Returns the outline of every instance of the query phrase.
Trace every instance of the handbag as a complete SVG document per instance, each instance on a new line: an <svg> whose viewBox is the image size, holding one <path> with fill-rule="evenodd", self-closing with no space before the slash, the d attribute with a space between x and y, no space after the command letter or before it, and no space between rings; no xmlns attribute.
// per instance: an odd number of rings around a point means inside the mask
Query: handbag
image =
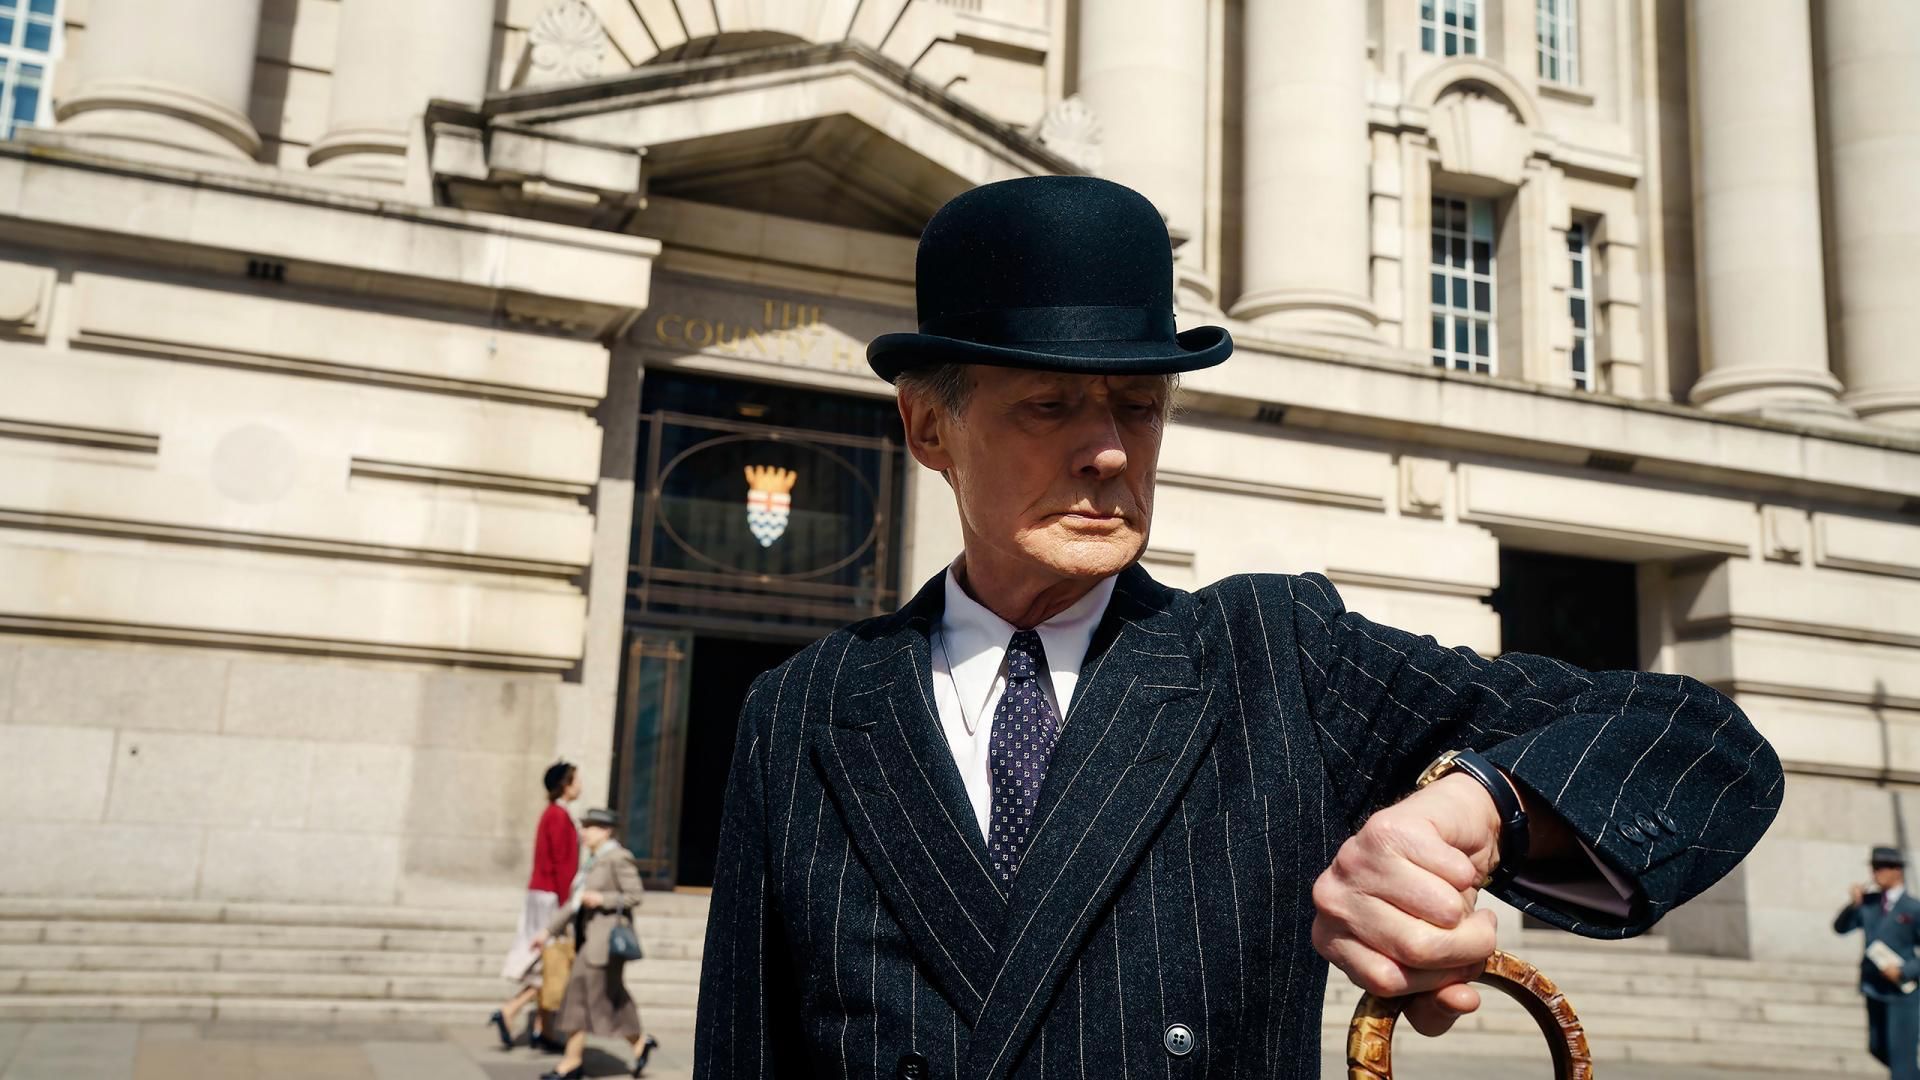
<svg viewBox="0 0 1920 1080"><path fill-rule="evenodd" d="M539 991L539 1008L545 1012L554 1012L560 1009L565 997L566 989L575 955L574 943L569 937L547 943L541 953L541 985Z"/></svg>
<svg viewBox="0 0 1920 1080"><path fill-rule="evenodd" d="M628 912L622 908L619 922L611 929L608 941L609 958L625 962L637 961L643 958L643 951Z"/></svg>

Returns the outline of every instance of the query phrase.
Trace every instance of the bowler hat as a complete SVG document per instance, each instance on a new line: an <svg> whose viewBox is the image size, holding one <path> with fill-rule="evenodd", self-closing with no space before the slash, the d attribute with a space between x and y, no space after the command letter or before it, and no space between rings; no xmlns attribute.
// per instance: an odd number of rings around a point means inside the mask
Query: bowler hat
<svg viewBox="0 0 1920 1080"><path fill-rule="evenodd" d="M1008 180L970 189L945 204L924 227L915 261L919 332L883 334L868 345L868 363L889 383L911 368L955 362L1089 374L1165 374L1209 367L1224 361L1233 349L1229 333L1211 325L1176 333L1173 303L1172 248L1164 220L1146 197L1117 183L1087 176L1044 176Z"/></svg>
<svg viewBox="0 0 1920 1080"><path fill-rule="evenodd" d="M619 818L612 810L601 808L595 808L587 811L582 818L582 826L596 826L613 830L617 830L619 825Z"/></svg>
<svg viewBox="0 0 1920 1080"><path fill-rule="evenodd" d="M1877 846L1872 849L1870 864L1877 867L1891 867L1904 868L1906 861L1903 853L1898 847L1884 846Z"/></svg>

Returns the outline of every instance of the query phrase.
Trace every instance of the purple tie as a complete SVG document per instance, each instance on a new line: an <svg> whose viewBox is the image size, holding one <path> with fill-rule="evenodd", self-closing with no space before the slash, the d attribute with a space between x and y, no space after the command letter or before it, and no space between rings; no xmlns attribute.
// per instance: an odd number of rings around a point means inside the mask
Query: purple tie
<svg viewBox="0 0 1920 1080"><path fill-rule="evenodd" d="M989 748L993 802L989 850L994 871L1004 886L1011 885L1030 835L1035 805L1062 725L1040 682L1045 670L1044 648L1036 631L1016 631L1007 648L1007 686L994 715Z"/></svg>

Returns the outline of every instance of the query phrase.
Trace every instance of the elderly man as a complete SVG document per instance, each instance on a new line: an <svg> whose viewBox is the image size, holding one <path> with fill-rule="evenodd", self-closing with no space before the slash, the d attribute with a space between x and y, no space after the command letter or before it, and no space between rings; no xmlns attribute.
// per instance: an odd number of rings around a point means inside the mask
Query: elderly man
<svg viewBox="0 0 1920 1080"><path fill-rule="evenodd" d="M1632 936L1727 873L1763 834L1782 798L1778 758L1726 697L1688 678L1640 673L1589 673L1541 656L1480 657L1362 619L1321 575L1231 577L1192 594L1160 586L1137 566L1152 520L1155 468L1178 373L1223 362L1232 342L1220 327L1174 332L1170 244L1161 218L1141 195L1093 177L1045 177L991 184L955 198L928 223L917 258L920 331L874 340L869 363L896 386L909 451L954 490L964 551L899 612L836 632L756 682L742 711L703 965L695 1063L697 1077L1316 1076L1327 960L1373 993L1411 996L1409 1020L1436 1034L1479 1003L1469 983L1495 947L1494 915L1475 906L1480 887L1551 923L1595 938Z"/></svg>

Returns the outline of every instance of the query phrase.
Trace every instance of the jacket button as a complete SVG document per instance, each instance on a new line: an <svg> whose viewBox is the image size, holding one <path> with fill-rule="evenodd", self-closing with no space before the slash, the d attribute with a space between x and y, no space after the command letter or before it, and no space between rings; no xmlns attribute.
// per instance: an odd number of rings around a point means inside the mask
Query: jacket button
<svg viewBox="0 0 1920 1080"><path fill-rule="evenodd" d="M930 1080L930 1069L928 1060L924 1055L917 1052L909 1052L902 1055L898 1061L894 1080Z"/></svg>
<svg viewBox="0 0 1920 1080"><path fill-rule="evenodd" d="M1678 835L1679 830L1676 822L1663 810L1659 810L1653 815L1661 827L1671 834Z"/></svg>
<svg viewBox="0 0 1920 1080"><path fill-rule="evenodd" d="M1640 829L1650 837L1657 837L1662 829L1654 819L1643 813L1636 816L1636 823Z"/></svg>
<svg viewBox="0 0 1920 1080"><path fill-rule="evenodd" d="M1183 1057L1190 1053L1194 1046L1194 1036L1192 1031L1186 1024L1176 1023L1168 1027L1164 1036L1163 1043L1168 1052L1177 1057Z"/></svg>
<svg viewBox="0 0 1920 1080"><path fill-rule="evenodd" d="M1617 828L1619 833L1628 840L1636 844L1643 844L1647 841L1645 836L1632 822L1622 822Z"/></svg>

